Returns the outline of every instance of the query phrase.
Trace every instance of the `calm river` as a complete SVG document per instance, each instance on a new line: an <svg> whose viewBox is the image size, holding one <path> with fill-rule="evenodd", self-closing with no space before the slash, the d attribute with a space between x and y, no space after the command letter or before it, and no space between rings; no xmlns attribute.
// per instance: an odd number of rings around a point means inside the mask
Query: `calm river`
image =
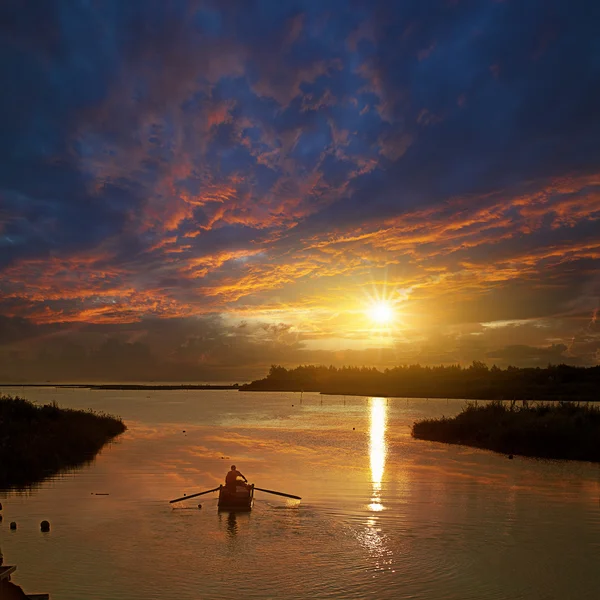
<svg viewBox="0 0 600 600"><path fill-rule="evenodd" d="M409 426L417 418L457 414L463 401L370 398L228 391L102 391L32 388L21 393L37 402L57 401L61 406L105 411L122 416L130 429L104 450L91 465L44 483L30 493L0 493L4 508L0 544L6 563L19 566L13 580L29 593L49 592L52 600L157 600L229 598L269 599L352 598L441 600L534 599L575 600L600 597L600 491L598 466L587 463L549 462L501 456L489 452L411 439ZM218 486L232 463L258 486L303 496L299 503L257 491L254 510L248 514L217 513L216 493L170 506L167 500ZM40 520L49 519L52 531L40 533ZM10 520L19 523L17 531L9 531ZM21 389L0 390L15 395Z"/></svg>

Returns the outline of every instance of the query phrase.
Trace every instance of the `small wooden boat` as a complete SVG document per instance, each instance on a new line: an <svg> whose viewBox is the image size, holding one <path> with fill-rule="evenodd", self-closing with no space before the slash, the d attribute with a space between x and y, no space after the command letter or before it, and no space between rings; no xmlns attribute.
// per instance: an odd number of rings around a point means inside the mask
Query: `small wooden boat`
<svg viewBox="0 0 600 600"><path fill-rule="evenodd" d="M250 511L252 509L254 496L254 484L250 485L237 485L234 492L222 484L219 487L218 510Z"/></svg>

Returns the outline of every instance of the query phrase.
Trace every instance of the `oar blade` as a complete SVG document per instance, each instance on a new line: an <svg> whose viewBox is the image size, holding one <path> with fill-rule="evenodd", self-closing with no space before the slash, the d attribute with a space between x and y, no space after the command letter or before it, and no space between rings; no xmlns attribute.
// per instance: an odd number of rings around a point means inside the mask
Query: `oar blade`
<svg viewBox="0 0 600 600"><path fill-rule="evenodd" d="M185 496L172 500L168 503L174 503L186 500L206 494L217 491L220 489L220 485L219 487L209 490L198 493Z"/></svg>
<svg viewBox="0 0 600 600"><path fill-rule="evenodd" d="M301 497L294 495L289 494L271 490L256 487L253 489L260 491L277 495L294 499L301 500Z"/></svg>

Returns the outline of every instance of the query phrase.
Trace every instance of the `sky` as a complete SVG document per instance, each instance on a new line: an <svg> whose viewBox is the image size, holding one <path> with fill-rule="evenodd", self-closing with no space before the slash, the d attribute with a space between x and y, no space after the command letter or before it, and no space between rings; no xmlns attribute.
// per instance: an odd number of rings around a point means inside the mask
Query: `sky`
<svg viewBox="0 0 600 600"><path fill-rule="evenodd" d="M5 88L0 97L0 380L243 380L262 376L271 365L326 364L389 367L401 364L469 364L473 359L499 365L600 364L600 67L599 4L593 0L396 0L263 0L181 1L5 0L0 7L0 74ZM390 320L372 318L372 304L384 303Z"/></svg>

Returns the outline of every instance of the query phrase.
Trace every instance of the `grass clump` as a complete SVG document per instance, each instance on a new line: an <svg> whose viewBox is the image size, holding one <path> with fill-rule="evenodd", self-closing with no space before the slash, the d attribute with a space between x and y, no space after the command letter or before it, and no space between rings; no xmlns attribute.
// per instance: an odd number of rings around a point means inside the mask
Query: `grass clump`
<svg viewBox="0 0 600 600"><path fill-rule="evenodd" d="M453 418L427 419L415 422L412 428L412 436L419 439L472 446L504 453L551 459L562 459L600 462L600 410L594 407L571 402L523 404L494 401L481 404L474 402L468 403L461 413Z"/></svg>
<svg viewBox="0 0 600 600"><path fill-rule="evenodd" d="M0 488L27 487L47 477L91 461L105 443L125 431L126 427L121 419L102 413L60 408L55 403L39 406L21 397L0 396Z"/></svg>

